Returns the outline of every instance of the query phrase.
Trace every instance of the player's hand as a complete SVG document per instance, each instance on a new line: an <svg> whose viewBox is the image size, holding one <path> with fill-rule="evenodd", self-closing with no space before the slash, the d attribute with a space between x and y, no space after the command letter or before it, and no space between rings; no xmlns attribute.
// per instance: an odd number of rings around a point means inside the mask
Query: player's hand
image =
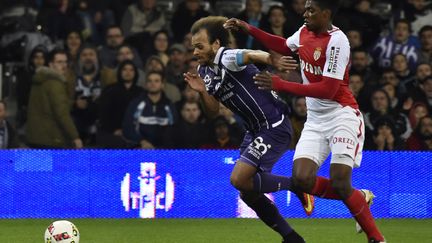
<svg viewBox="0 0 432 243"><path fill-rule="evenodd" d="M249 25L245 22L241 20L235 18L231 18L226 21L223 26L225 29L238 31L240 30L246 33L249 33Z"/></svg>
<svg viewBox="0 0 432 243"><path fill-rule="evenodd" d="M282 56L279 60L276 66L277 67L279 71L288 73L292 70L294 70L298 68L298 64L297 61L290 56Z"/></svg>
<svg viewBox="0 0 432 243"><path fill-rule="evenodd" d="M272 74L270 72L266 71L265 71L257 74L253 77L255 81L255 84L259 86L258 87L259 89L272 90L273 86Z"/></svg>
<svg viewBox="0 0 432 243"><path fill-rule="evenodd" d="M183 74L184 75L184 79L189 85L192 89L198 91L196 92L202 93L206 91L206 86L205 88L204 80L197 74L188 72Z"/></svg>

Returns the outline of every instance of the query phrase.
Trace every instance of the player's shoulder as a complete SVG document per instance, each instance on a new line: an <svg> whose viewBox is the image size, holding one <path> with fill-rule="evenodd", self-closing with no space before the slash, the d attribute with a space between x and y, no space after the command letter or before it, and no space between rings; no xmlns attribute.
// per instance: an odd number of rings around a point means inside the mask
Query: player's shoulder
<svg viewBox="0 0 432 243"><path fill-rule="evenodd" d="M333 26L332 30L331 30L328 32L332 39L339 41L341 41L349 43L348 39L346 35L342 30L335 26Z"/></svg>

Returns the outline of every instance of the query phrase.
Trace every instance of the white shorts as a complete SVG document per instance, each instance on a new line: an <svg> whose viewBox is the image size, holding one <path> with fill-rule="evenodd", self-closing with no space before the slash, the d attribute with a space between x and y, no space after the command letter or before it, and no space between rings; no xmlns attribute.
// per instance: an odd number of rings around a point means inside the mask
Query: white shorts
<svg viewBox="0 0 432 243"><path fill-rule="evenodd" d="M320 166L327 158L330 152L334 155L344 155L342 156L332 156L331 163L345 164L352 167L359 167L362 159L362 152L364 141L364 124L363 117L360 111L351 107L345 106L334 110L328 113L319 114L312 112L308 113L308 117L295 150L294 159L305 158L311 159ZM349 159L336 159L336 157L344 157Z"/></svg>

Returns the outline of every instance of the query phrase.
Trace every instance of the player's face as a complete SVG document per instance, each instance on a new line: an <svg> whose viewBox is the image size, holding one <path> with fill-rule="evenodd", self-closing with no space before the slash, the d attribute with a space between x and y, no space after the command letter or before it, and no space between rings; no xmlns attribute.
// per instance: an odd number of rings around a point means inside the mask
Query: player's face
<svg viewBox="0 0 432 243"><path fill-rule="evenodd" d="M212 45L209 41L207 31L208 30L202 29L201 30L192 36L192 45L194 48L193 54L197 59L200 65L211 65L214 59L215 55L216 52L218 48L215 47L219 44L215 43L219 41L215 41Z"/></svg>
<svg viewBox="0 0 432 243"><path fill-rule="evenodd" d="M328 10L323 10L312 0L307 0L305 6L305 11L303 15L305 23L305 27L306 26L308 30L315 32L319 32L327 29L330 18L330 11Z"/></svg>

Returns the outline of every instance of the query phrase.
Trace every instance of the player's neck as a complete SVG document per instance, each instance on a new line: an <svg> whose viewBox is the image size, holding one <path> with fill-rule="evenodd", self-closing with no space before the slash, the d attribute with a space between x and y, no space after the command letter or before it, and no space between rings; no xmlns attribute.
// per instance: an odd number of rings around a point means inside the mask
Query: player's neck
<svg viewBox="0 0 432 243"><path fill-rule="evenodd" d="M331 23L330 21L328 25L324 27L324 26L318 30L313 32L317 35L327 33L333 29L332 21Z"/></svg>

